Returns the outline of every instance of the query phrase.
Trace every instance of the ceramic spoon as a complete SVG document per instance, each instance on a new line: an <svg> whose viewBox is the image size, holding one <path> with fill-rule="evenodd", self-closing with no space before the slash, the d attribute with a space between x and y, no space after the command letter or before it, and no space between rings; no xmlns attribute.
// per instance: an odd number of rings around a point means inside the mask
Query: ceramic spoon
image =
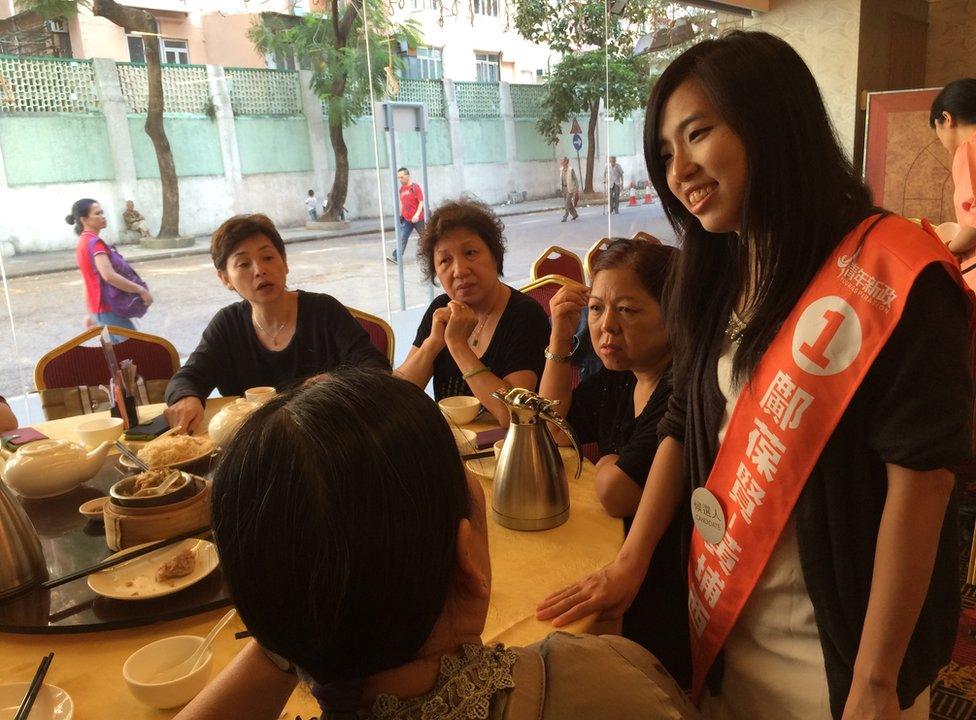
<svg viewBox="0 0 976 720"><path fill-rule="evenodd" d="M218 621L197 650L186 659L174 666L160 670L149 680L154 683L167 682L187 675L194 671L219 633L236 613L236 609L231 609Z"/></svg>

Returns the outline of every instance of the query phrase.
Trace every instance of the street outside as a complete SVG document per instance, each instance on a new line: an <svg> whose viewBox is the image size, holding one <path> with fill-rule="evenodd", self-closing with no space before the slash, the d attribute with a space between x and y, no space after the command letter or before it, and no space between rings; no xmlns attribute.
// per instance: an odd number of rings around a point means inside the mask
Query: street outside
<svg viewBox="0 0 976 720"><path fill-rule="evenodd" d="M0 336L7 350L0 372L0 394L10 397L24 394L24 388L33 389L33 368L39 356L81 332L85 306L81 276L75 269L10 279L9 290L19 349L19 363L15 363L9 321L4 321ZM386 253L381 250L379 232L355 237L336 237L287 245L290 287L331 294L348 306L386 317L388 309L400 310L398 270L382 258L393 246L393 236L388 232ZM583 256L596 240L608 236L631 236L641 229L671 243L674 237L657 203L648 206L622 207L619 215L607 216L603 206L581 208L579 220L560 223L561 210L503 217L506 229L505 281L518 288L528 282L531 264L548 245L557 245ZM184 359L195 347L206 324L218 309L239 299L219 283L208 253L139 262L134 266L150 286L155 301L148 314L139 323L140 330L168 338ZM417 235L410 238L404 269L407 307L427 306L430 286L422 282L415 258ZM414 327L397 327L398 356L412 343Z"/></svg>

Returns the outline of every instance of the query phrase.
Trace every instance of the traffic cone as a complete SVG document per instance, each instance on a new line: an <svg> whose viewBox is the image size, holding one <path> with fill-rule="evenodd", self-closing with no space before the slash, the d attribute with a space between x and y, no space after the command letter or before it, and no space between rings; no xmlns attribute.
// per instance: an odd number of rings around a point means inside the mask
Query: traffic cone
<svg viewBox="0 0 976 720"><path fill-rule="evenodd" d="M637 206L637 198L636 189L631 188L629 192L628 206Z"/></svg>
<svg viewBox="0 0 976 720"><path fill-rule="evenodd" d="M654 201L651 193L651 187L649 183L645 185L644 204L650 204Z"/></svg>

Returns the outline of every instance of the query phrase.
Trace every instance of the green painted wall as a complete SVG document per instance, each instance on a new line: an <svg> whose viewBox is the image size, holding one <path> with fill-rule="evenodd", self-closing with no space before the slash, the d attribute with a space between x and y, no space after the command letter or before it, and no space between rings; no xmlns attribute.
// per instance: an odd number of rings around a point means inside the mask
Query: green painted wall
<svg viewBox="0 0 976 720"><path fill-rule="evenodd" d="M634 121L629 119L621 122L611 121L609 124L609 155L618 156L629 156L635 154Z"/></svg>
<svg viewBox="0 0 976 720"><path fill-rule="evenodd" d="M164 128L172 150L177 173L179 177L221 175L224 171L216 122L204 117L164 117ZM158 165L152 142L144 130L145 115L129 115L128 120L137 178L160 178Z"/></svg>
<svg viewBox="0 0 976 720"><path fill-rule="evenodd" d="M307 172L313 170L309 140L308 129L304 117L251 117L244 116L235 118L236 133L242 173L246 175L251 174L286 172Z"/></svg>
<svg viewBox="0 0 976 720"><path fill-rule="evenodd" d="M375 167L374 154L373 121L371 117L365 116L359 118L351 125L343 129L343 135L347 148L350 170L363 169L371 169ZM386 134L382 132L376 139L378 148L379 164L380 168L389 168ZM327 156L330 168L335 169L335 158L331 143L328 138L328 121L325 117L326 143Z"/></svg>
<svg viewBox="0 0 976 720"><path fill-rule="evenodd" d="M551 161L555 159L555 147L548 144L544 138L536 131L535 120L515 120L516 149L516 161Z"/></svg>
<svg viewBox="0 0 976 720"><path fill-rule="evenodd" d="M443 165L450 165L453 161L453 155L449 128L447 120L443 118L429 118L427 136L427 156L428 166ZM421 162L420 141L420 132L398 132L398 165L410 167L420 167Z"/></svg>
<svg viewBox="0 0 976 720"><path fill-rule="evenodd" d="M506 147L504 125L504 121L500 119L471 119L460 121L460 131L462 147L462 156L465 164L480 164L506 162Z"/></svg>
<svg viewBox="0 0 976 720"><path fill-rule="evenodd" d="M112 180L115 176L108 140L106 124L102 116L76 113L51 114L0 115L0 143L8 186L104 180Z"/></svg>

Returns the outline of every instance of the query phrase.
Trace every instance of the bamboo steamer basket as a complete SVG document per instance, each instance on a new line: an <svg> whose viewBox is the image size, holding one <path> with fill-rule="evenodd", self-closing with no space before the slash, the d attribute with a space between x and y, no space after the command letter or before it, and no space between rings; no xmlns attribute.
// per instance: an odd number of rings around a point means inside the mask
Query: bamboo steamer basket
<svg viewBox="0 0 976 720"><path fill-rule="evenodd" d="M210 525L212 484L210 480L196 476L192 476L198 485L202 484L201 490L192 496L176 503L162 506L138 508L121 506L106 501L103 511L106 543L110 549L117 551L144 543L166 539L181 533Z"/></svg>

